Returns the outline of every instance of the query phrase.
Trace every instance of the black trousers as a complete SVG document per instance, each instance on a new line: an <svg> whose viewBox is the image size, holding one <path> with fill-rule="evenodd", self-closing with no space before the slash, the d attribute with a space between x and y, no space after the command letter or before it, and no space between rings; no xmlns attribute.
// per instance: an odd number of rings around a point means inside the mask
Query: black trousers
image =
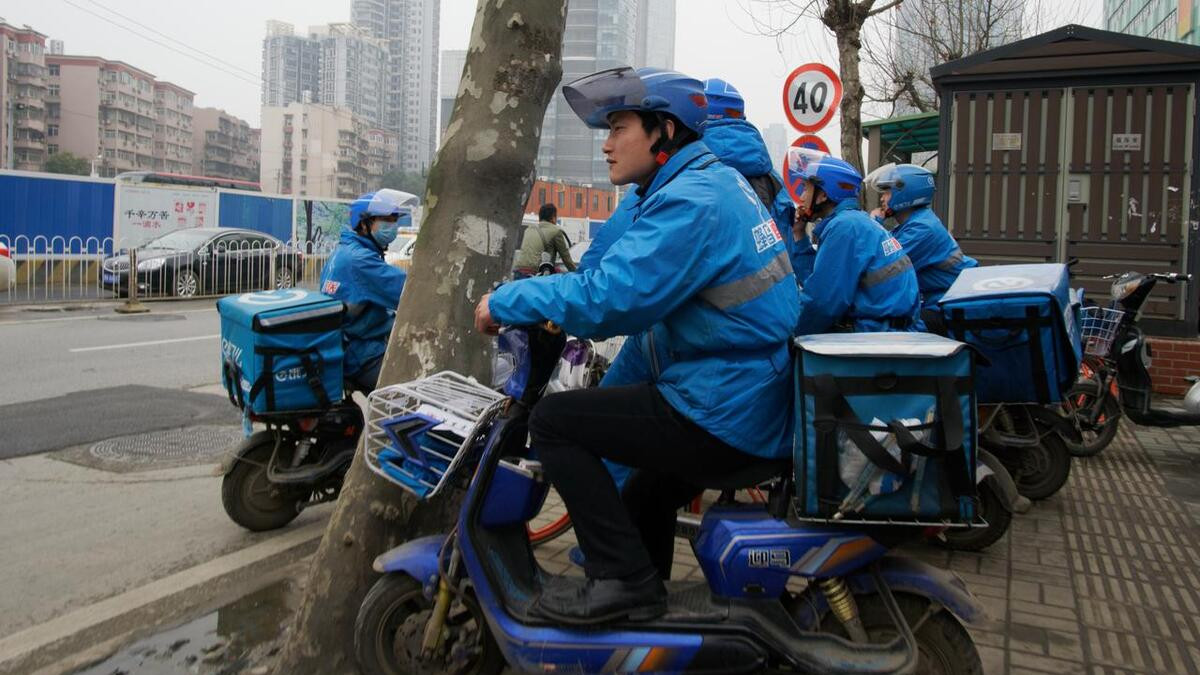
<svg viewBox="0 0 1200 675"><path fill-rule="evenodd" d="M622 578L648 573L653 567L665 581L669 576L673 557L676 511L702 492L707 479L718 478L757 459L726 444L674 410L652 384L565 391L546 397L535 406L529 421L532 443L547 474L569 512L585 561L585 573L592 578ZM635 468L621 496L601 459L606 459Z"/></svg>

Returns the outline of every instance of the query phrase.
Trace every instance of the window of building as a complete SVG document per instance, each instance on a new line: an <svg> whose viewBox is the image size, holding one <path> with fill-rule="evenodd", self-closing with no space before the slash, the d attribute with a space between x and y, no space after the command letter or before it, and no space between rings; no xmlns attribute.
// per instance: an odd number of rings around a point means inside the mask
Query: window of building
<svg viewBox="0 0 1200 675"><path fill-rule="evenodd" d="M565 206L565 192L559 192L557 196L557 205L560 209Z"/></svg>
<svg viewBox="0 0 1200 675"><path fill-rule="evenodd" d="M57 154L59 150L59 146L54 144L49 144L47 147L47 153L50 155Z"/></svg>
<svg viewBox="0 0 1200 675"><path fill-rule="evenodd" d="M539 206L546 204L546 193L545 188L539 188L538 201Z"/></svg>
<svg viewBox="0 0 1200 675"><path fill-rule="evenodd" d="M607 208L610 212L613 208L613 198L610 194L607 198Z"/></svg>
<svg viewBox="0 0 1200 675"><path fill-rule="evenodd" d="M47 127L47 135L51 137L57 136L59 132L59 126L55 124L48 124Z"/></svg>
<svg viewBox="0 0 1200 675"><path fill-rule="evenodd" d="M52 84L48 86L48 95L52 97L58 97L60 94L60 86L56 84Z"/></svg>
<svg viewBox="0 0 1200 675"><path fill-rule="evenodd" d="M594 210L598 210L599 208L599 196L597 195L593 195L593 199L592 208Z"/></svg>
<svg viewBox="0 0 1200 675"><path fill-rule="evenodd" d="M583 208L583 193L576 193L575 207L578 209Z"/></svg>
<svg viewBox="0 0 1200 675"><path fill-rule="evenodd" d="M50 77L51 76L60 76L60 64L51 64L48 67Z"/></svg>

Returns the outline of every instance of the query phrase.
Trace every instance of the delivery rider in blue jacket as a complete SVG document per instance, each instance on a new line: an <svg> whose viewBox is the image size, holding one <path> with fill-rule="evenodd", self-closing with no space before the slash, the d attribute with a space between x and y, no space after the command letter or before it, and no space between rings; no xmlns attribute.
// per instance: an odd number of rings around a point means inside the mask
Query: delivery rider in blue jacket
<svg viewBox="0 0 1200 675"><path fill-rule="evenodd" d="M788 159L788 182L802 220L814 221L812 237L817 248L813 270L801 292L801 311L796 330L799 335L831 332L875 332L920 330L918 285L912 266L899 241L861 209L858 201L863 177L851 164L827 154L806 148L790 148Z"/></svg>
<svg viewBox="0 0 1200 675"><path fill-rule="evenodd" d="M562 392L545 397L533 411L529 422L532 444L571 515L585 560L586 584L559 577L546 586L531 610L554 621L581 624L624 618L649 619L664 612L666 594L659 570L670 566L676 509L700 492L705 481L760 459L788 456L790 372L787 343L798 312L798 295L783 238L756 194L737 172L721 163L700 140L708 108L701 82L679 73L652 68L616 68L585 76L562 89L567 102L589 127L610 129L604 148L613 184L636 184L629 226L593 266L576 273L516 281L484 296L476 309L476 328L493 333L498 324L532 324L548 318L573 335L591 337L644 333L646 379L637 384ZM626 506L601 460L607 459L636 468L624 493L641 495Z"/></svg>
<svg viewBox="0 0 1200 675"><path fill-rule="evenodd" d="M935 191L934 175L925 168L910 164L888 164L872 172L866 182L880 193L881 208L872 211L878 221L891 216L898 224L890 232L900 242L913 265L917 277L923 307L940 317L936 309L937 303L963 270L978 266L977 261L963 253L954 238L930 207ZM926 311L922 314L929 318L930 312Z"/></svg>
<svg viewBox="0 0 1200 675"><path fill-rule="evenodd" d="M322 269L320 284L321 291L342 301L346 307L343 329L344 351L343 371L356 389L369 393L376 388L388 340L407 275L404 271L385 263L384 252L397 235L398 221L407 211L407 203L411 196L396 190L384 189L362 195L351 204L348 224L342 231L339 244Z"/></svg>

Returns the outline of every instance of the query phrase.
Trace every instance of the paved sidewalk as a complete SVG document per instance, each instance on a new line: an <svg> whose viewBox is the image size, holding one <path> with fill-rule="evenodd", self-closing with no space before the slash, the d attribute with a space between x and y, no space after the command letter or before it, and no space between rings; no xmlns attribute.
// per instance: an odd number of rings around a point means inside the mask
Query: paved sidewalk
<svg viewBox="0 0 1200 675"><path fill-rule="evenodd" d="M1069 483L1058 495L1034 505L1030 512L1016 518L1009 535L982 554L955 553L924 545L911 547L906 553L959 573L987 609L988 621L972 628L988 675L1017 675L1036 673L1103 675L1200 674L1200 428L1165 430L1137 428L1126 421L1115 443L1098 457L1074 460ZM551 573L572 569L566 554L575 541L570 533L538 549L539 557ZM701 578L688 544L678 539L675 578ZM542 518L561 515L561 504L549 504Z"/></svg>

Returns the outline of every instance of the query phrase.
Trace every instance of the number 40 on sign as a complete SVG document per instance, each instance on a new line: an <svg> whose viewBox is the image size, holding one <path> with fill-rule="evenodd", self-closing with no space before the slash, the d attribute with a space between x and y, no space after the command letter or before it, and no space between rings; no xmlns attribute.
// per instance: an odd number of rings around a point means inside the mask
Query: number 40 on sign
<svg viewBox="0 0 1200 675"><path fill-rule="evenodd" d="M809 63L797 68L787 77L783 90L783 105L789 121L796 130L808 133L819 131L829 123L838 107L843 91L840 79L828 66L818 63Z"/></svg>

